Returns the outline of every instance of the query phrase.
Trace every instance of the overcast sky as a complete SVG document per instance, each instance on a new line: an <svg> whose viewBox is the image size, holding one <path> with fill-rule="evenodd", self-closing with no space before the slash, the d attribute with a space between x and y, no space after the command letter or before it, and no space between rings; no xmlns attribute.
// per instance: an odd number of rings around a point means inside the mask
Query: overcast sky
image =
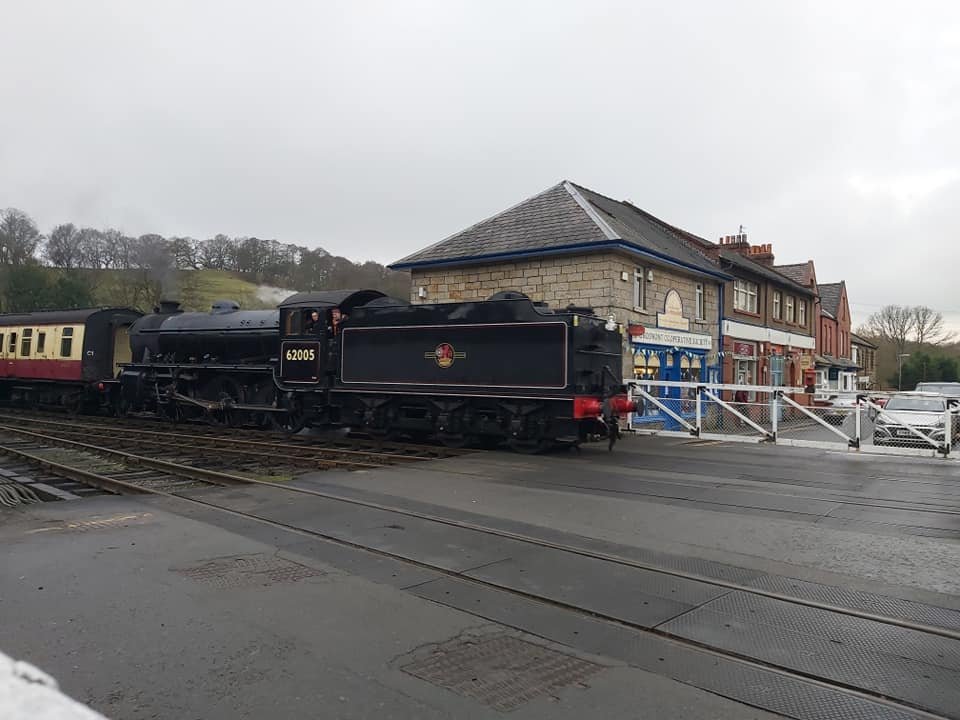
<svg viewBox="0 0 960 720"><path fill-rule="evenodd" d="M712 240L744 225L753 243L773 243L778 263L815 259L820 281L847 280L856 321L884 303L924 303L944 311L960 327L960 3L801 2L495 2L258 2L35 1L4 4L0 33L0 204L31 213L45 232L62 221L168 235L253 235L324 248L352 258L392 262L566 178L635 205Z"/></svg>

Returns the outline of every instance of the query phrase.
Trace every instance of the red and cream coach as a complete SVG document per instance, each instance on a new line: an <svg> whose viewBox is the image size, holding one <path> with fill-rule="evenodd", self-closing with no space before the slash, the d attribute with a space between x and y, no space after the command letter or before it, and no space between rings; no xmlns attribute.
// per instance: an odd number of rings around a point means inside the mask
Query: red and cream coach
<svg viewBox="0 0 960 720"><path fill-rule="evenodd" d="M126 308L94 308L86 309L35 312L19 314L0 314L0 402L30 405L56 405L79 409L88 404L107 404L116 388L115 383L121 363L130 362L131 354L128 333L129 326L143 314L138 311Z"/></svg>

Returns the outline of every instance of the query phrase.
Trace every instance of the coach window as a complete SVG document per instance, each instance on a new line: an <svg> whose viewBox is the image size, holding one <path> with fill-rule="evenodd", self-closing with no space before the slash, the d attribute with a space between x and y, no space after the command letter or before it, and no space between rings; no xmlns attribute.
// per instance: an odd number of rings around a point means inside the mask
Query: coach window
<svg viewBox="0 0 960 720"><path fill-rule="evenodd" d="M45 349L46 332L38 332L37 341L37 346L36 350L38 354L43 353Z"/></svg>
<svg viewBox="0 0 960 720"><path fill-rule="evenodd" d="M4 338L4 334L0 332L0 355L4 355L4 343L3 345Z"/></svg>
<svg viewBox="0 0 960 720"><path fill-rule="evenodd" d="M61 341L60 352L61 357L70 357L72 353L73 328L67 327L63 328Z"/></svg>
<svg viewBox="0 0 960 720"><path fill-rule="evenodd" d="M21 344L21 350L20 352L21 356L29 356L30 354L33 330L29 328L24 328Z"/></svg>
<svg viewBox="0 0 960 720"><path fill-rule="evenodd" d="M17 346L17 332L12 332L9 336L8 352L11 356L15 355Z"/></svg>

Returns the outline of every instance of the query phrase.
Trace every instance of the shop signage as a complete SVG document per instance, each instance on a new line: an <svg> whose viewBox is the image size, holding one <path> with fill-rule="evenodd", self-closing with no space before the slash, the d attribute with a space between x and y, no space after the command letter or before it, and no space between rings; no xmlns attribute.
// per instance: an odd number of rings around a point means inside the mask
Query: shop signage
<svg viewBox="0 0 960 720"><path fill-rule="evenodd" d="M664 313L657 313L657 323L659 327L668 328L685 331L689 330L689 320L683 316L683 305L682 300L679 294L676 290L670 290L666 295L664 303Z"/></svg>
<svg viewBox="0 0 960 720"><path fill-rule="evenodd" d="M753 343L735 342L734 341L733 348L734 355L745 356L755 356L755 347Z"/></svg>
<svg viewBox="0 0 960 720"><path fill-rule="evenodd" d="M645 344L704 350L710 350L713 345L713 338L709 335L703 335L660 328L646 328L642 336L632 338L636 342L641 342Z"/></svg>

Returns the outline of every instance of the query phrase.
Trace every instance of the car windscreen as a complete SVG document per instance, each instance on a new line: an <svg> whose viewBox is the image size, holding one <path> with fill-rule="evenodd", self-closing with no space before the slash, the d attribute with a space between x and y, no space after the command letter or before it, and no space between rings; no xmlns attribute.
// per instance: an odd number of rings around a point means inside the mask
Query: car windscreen
<svg viewBox="0 0 960 720"><path fill-rule="evenodd" d="M960 385L951 383L940 384L932 383L921 383L917 385L917 391L938 393L949 396L960 396Z"/></svg>
<svg viewBox="0 0 960 720"><path fill-rule="evenodd" d="M905 411L943 412L945 408L944 400L937 398L893 397L886 405L884 409L894 411L900 410Z"/></svg>

